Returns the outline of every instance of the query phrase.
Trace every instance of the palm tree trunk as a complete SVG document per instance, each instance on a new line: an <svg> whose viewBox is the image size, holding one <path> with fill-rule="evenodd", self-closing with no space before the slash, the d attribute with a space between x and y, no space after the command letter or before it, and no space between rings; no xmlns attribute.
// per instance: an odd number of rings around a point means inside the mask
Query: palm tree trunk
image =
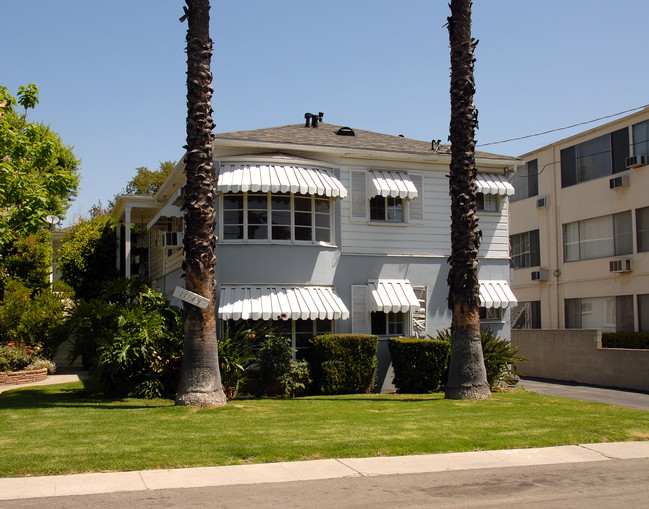
<svg viewBox="0 0 649 509"><path fill-rule="evenodd" d="M490 397L490 389L487 381L480 336L479 306L478 255L481 237L476 210L475 129L477 125L477 111L473 103L475 88L473 73L475 59L473 53L477 42L471 38L471 0L450 0L451 15L448 19L448 26L451 51L451 85L450 89L451 103L450 138L451 144L450 182L451 208L451 239L452 249L449 261L451 265L448 277L449 293L448 301L452 314L452 349L445 397L449 399L482 399Z"/></svg>
<svg viewBox="0 0 649 509"><path fill-rule="evenodd" d="M188 20L187 45L188 70L187 75L187 140L185 162L186 178L184 208L185 214L184 259L183 266L185 274L186 289L209 299L210 303L205 310L191 304L185 304L184 319L185 334L182 372L176 399L176 405L194 405L223 406L227 401L222 387L217 350L215 304L215 237L214 182L215 174L212 153L212 131L213 127L211 101L212 89L211 85L212 77L210 67L212 51L212 42L209 35L209 0L186 0L187 6L185 13Z"/></svg>

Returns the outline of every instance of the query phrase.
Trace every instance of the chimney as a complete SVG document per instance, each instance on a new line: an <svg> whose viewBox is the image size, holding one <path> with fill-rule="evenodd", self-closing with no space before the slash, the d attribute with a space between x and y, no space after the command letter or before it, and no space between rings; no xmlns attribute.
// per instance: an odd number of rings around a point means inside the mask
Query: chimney
<svg viewBox="0 0 649 509"><path fill-rule="evenodd" d="M316 116L316 114L309 113L305 113L304 116L306 120L305 125L305 127L310 127L317 128L318 126L318 122L322 122L324 114L323 112L319 112Z"/></svg>

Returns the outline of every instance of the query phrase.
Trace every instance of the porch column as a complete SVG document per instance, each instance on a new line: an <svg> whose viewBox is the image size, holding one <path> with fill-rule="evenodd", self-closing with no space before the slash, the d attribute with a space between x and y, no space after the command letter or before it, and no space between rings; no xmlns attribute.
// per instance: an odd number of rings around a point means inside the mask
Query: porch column
<svg viewBox="0 0 649 509"><path fill-rule="evenodd" d="M131 237L130 233L131 229L131 206L125 206L125 235L124 241L125 263L124 272L127 279L131 277Z"/></svg>

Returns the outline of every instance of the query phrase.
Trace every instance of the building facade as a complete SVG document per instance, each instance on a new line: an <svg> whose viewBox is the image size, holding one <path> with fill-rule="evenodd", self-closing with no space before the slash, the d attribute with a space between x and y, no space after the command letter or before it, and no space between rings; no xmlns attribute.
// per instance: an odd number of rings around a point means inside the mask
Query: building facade
<svg viewBox="0 0 649 509"><path fill-rule="evenodd" d="M649 181L649 108L523 155L526 164L511 178L516 191L510 207L510 220L513 275L512 286L519 302L512 312L512 328L596 328L605 332L626 331L649 331L649 196L646 191Z"/></svg>
<svg viewBox="0 0 649 509"><path fill-rule="evenodd" d="M308 338L323 332L373 333L379 335L379 389L391 383L386 339L391 336L435 335L437 330L450 326L451 316L447 306L447 280L450 249L449 147L426 142L318 122L215 135L214 150L216 180L218 316L223 324L262 319L291 339L299 356L308 356ZM520 159L478 152L477 156L480 226L483 232L479 271L483 324L509 339L509 307L516 301L509 287L508 202L514 187L505 178L506 170L512 171ZM138 246L121 246L129 273L145 273L169 296L182 282L182 188L185 170L180 163L154 197L120 197L115 214L121 221L147 224Z"/></svg>

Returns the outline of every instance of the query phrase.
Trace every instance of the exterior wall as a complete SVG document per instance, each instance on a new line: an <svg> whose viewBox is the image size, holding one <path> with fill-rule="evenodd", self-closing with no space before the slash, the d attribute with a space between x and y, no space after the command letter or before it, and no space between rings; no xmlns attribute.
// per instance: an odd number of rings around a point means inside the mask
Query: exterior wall
<svg viewBox="0 0 649 509"><path fill-rule="evenodd" d="M516 367L519 373L524 376L563 380L596 385L649 391L649 350L611 349L601 347L601 331L592 329L569 330L551 329L549 330L512 330L512 343L527 361L518 363Z"/></svg>
<svg viewBox="0 0 649 509"><path fill-rule="evenodd" d="M561 150L626 127L630 129L632 125L649 119L649 109L561 141L523 156L526 161L538 159L538 195L515 202L510 204L510 235L539 229L541 266L514 270L511 283L512 288L519 301L541 301L542 328L561 328L565 326L564 300L573 298L606 297L645 294L649 293L649 252L637 252L636 224L635 210L649 205L646 190L649 185L649 166L644 166L576 184L565 188L561 188ZM563 224L614 214L630 210L632 215L633 251L630 255L612 256L588 260L564 262L563 245ZM617 273L609 271L609 261L615 259L632 259L632 273ZM609 179L618 176L629 176L630 187L610 190ZM546 269L550 272L548 281L531 281L531 271ZM548 196L549 206L541 209L536 208L536 200L544 196ZM634 328L638 330L637 305Z"/></svg>

